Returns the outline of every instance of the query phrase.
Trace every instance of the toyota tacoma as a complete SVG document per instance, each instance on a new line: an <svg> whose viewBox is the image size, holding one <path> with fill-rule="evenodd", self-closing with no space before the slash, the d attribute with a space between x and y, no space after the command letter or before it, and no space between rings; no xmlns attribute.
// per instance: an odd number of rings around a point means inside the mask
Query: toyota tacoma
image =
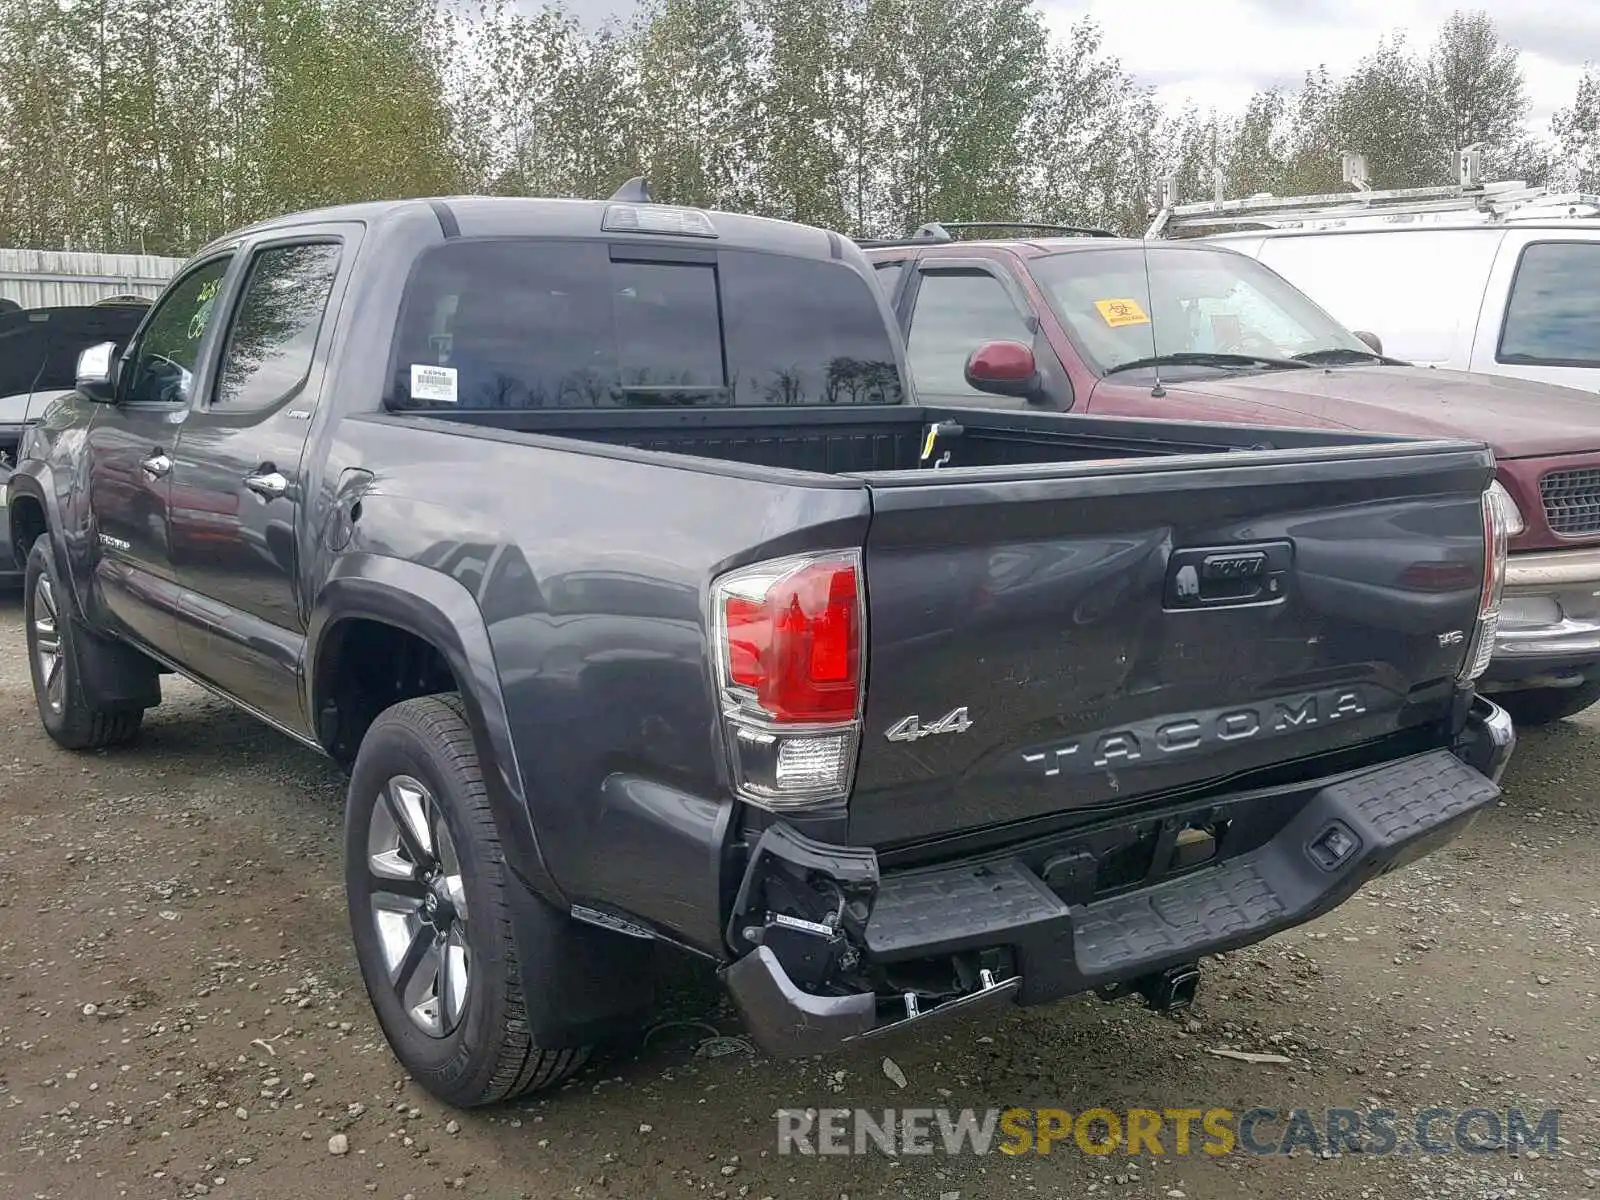
<svg viewBox="0 0 1600 1200"><path fill-rule="evenodd" d="M348 769L344 861L354 950L379 1023L406 1070L447 1103L481 1105L554 1083L650 1013L656 947L680 946L715 965L758 1044L778 1056L824 1052L984 1006L1128 991L1163 1009L1188 1002L1199 960L1324 914L1374 877L1441 845L1491 802L1514 739L1508 718L1473 689L1492 649L1507 537L1487 447L1475 442L934 406L915 396L888 306L855 244L815 227L652 203L637 187L607 201L465 198L376 203L286 216L216 240L179 272L125 347L86 350L73 391L25 432L8 518L26 568L26 645L43 728L64 748L104 748L134 738L167 673L187 677Z"/></svg>

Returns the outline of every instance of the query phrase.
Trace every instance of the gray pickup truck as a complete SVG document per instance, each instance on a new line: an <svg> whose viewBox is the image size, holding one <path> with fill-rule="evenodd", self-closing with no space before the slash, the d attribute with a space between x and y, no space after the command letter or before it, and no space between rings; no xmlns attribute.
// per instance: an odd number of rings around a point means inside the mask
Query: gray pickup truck
<svg viewBox="0 0 1600 1200"><path fill-rule="evenodd" d="M716 965L758 1043L775 1054L814 1054L985 1005L1134 991L1162 1009L1188 1002L1202 956L1246 944L1330 910L1366 881L1443 843L1492 800L1514 737L1506 715L1472 689L1491 647L1506 550L1490 452L1475 443L919 405L885 302L856 246L818 228L613 198L610 202L472 199L406 201L304 213L247 229L208 245L176 278L126 345L85 352L75 391L27 430L11 485L10 534L25 559L27 643L43 727L66 748L106 747L134 737L167 672L182 674L348 768L346 887L356 953L375 1011L396 1054L419 1082L453 1105L487 1104L557 1081L649 1013L655 950L675 944Z"/></svg>

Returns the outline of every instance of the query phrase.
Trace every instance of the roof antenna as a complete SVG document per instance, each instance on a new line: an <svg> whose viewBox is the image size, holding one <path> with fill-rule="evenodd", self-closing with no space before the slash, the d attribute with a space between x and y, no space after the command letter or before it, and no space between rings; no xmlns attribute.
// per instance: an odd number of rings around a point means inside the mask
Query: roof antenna
<svg viewBox="0 0 1600 1200"><path fill-rule="evenodd" d="M1154 385L1151 394L1152 398L1162 399L1168 394L1161 380L1159 359L1160 355L1155 323L1156 313L1148 254L1148 238L1140 237L1141 251L1146 287L1146 299L1149 306L1148 317L1152 347L1152 365L1154 373ZM1162 182L1162 209L1170 209L1176 202L1177 193L1176 178L1170 176Z"/></svg>
<svg viewBox="0 0 1600 1200"><path fill-rule="evenodd" d="M640 203L653 203L653 198L650 193L647 178L642 175L630 178L608 198L613 201Z"/></svg>

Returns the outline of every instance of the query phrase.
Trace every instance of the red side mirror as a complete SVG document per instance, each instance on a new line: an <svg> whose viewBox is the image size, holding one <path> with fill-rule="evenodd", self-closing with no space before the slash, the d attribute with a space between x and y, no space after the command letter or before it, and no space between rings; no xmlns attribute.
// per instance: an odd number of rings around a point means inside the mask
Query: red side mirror
<svg viewBox="0 0 1600 1200"><path fill-rule="evenodd" d="M969 386L979 391L1000 395L1031 399L1038 394L1040 383L1036 360L1031 348L1022 342L1007 340L995 340L981 344L968 356L963 374Z"/></svg>

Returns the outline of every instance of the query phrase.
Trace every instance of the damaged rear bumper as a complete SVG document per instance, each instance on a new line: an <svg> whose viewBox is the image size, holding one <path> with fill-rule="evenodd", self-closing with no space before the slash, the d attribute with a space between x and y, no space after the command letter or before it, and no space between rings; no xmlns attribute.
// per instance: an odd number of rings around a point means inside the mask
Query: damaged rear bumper
<svg viewBox="0 0 1600 1200"><path fill-rule="evenodd" d="M1495 706L1479 699L1456 751L1438 750L1342 776L1235 798L1228 810L1242 814L1276 807L1275 833L1238 821L1237 854L1223 835L1212 860L1082 903L1065 897L1060 874L1025 847L998 856L888 874L879 879L870 851L821 846L780 825L768 830L753 856L743 895L763 862L798 861L810 879L833 852L847 856L838 919L808 925L815 953L798 934L759 944L722 970L723 978L753 1037L765 1051L779 1058L816 1054L919 1024L1008 1003L1037 1004L1096 989L1109 993L1306 922L1336 907L1372 878L1421 857L1453 837L1500 794L1497 781L1513 746L1510 725ZM936 997L887 985L898 967L947 963L954 984ZM874 989L840 987L840 977L879 980ZM842 959L851 970L832 974Z"/></svg>

